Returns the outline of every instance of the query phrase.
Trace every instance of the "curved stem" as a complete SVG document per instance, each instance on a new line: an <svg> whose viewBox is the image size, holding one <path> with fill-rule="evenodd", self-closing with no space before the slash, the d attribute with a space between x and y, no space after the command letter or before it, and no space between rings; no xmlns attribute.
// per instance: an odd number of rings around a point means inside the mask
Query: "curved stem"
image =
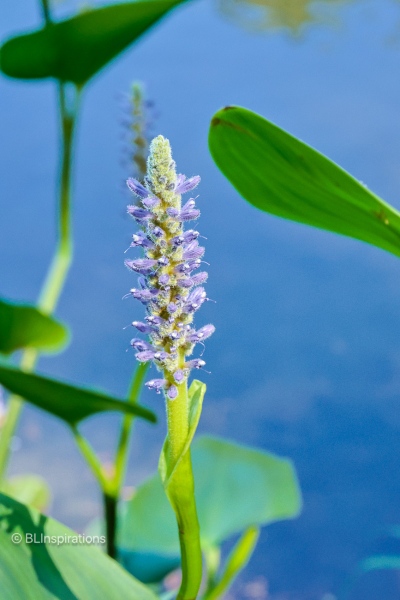
<svg viewBox="0 0 400 600"><path fill-rule="evenodd" d="M75 88L75 101L72 107L68 109L66 94L66 84L59 82L59 93L61 120L61 128L62 150L59 186L58 226L58 241L55 253L36 306L48 315L54 311L63 288L72 259L71 212L70 208L71 192L71 177L73 138L78 110L79 90ZM10 443L16 429L23 405L23 401L17 395L10 395L6 420L2 429L0 439L0 487L6 473L10 451ZM20 365L27 372L34 370L36 364L39 357L39 351L32 349L27 349L22 354Z"/></svg>
<svg viewBox="0 0 400 600"><path fill-rule="evenodd" d="M176 600L196 600L201 583L202 571L202 557L200 543L200 533L195 500L194 487L194 480L191 461L190 449L184 450L189 431L189 405L187 383L178 386L178 396L173 400L167 400L168 444L168 461L169 471L166 492L176 516L180 541L182 568L182 583Z"/></svg>

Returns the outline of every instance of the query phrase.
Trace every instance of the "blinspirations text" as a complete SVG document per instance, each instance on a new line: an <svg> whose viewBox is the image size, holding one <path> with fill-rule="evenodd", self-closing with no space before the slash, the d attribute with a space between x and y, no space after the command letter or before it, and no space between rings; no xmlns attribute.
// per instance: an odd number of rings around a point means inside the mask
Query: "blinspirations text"
<svg viewBox="0 0 400 600"><path fill-rule="evenodd" d="M192 326L194 314L207 299L203 285L209 276L205 271L193 273L200 267L205 250L198 242L199 232L192 229L184 231L183 223L196 220L201 212L195 207L195 199L191 198L182 206L181 195L194 189L200 181L199 175L188 179L183 175L177 175L169 141L162 136L157 136L151 143L144 185L131 177L127 182L129 189L140 198L143 207L133 205L128 207L128 212L139 224L140 230L133 235L132 247L142 247L145 257L125 261L126 267L139 274L138 288L132 288L129 294L147 306L145 322L134 321L132 325L140 332L149 335L149 342L139 338L132 339L131 344L136 351L136 358L141 362L152 361L162 373L162 378L149 380L145 385L159 392L162 388L170 400L176 399L178 392L177 385L186 382L192 368L201 369L206 363L200 358L186 360L192 353L196 344L211 336L215 329L211 324L206 325L196 331Z"/></svg>

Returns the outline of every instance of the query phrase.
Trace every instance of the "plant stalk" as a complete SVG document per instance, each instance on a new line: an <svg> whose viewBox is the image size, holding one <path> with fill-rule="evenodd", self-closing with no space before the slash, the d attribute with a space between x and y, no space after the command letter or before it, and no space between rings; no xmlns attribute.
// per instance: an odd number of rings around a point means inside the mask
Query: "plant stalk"
<svg viewBox="0 0 400 600"><path fill-rule="evenodd" d="M72 259L71 212L70 208L71 194L71 176L73 141L78 109L79 92L76 88L76 101L72 109L68 111L66 99L66 84L59 82L59 89L62 149L59 184L58 217L58 240L55 253L38 300L37 307L45 313L50 314L54 311L65 283ZM0 487L5 478L10 452L10 444L16 429L23 405L23 400L14 394L9 397L8 409L6 419L1 431L0 442ZM20 365L22 369L28 372L33 371L39 357L39 351L32 349L27 349L22 354Z"/></svg>
<svg viewBox="0 0 400 600"><path fill-rule="evenodd" d="M178 396L173 400L167 399L168 445L168 467L166 492L176 516L179 534L181 553L182 583L176 600L196 600L201 583L202 573L202 557L200 543L200 532L195 501L194 486L194 480L191 461L190 449L184 450L189 432L189 405L187 383L178 386Z"/></svg>

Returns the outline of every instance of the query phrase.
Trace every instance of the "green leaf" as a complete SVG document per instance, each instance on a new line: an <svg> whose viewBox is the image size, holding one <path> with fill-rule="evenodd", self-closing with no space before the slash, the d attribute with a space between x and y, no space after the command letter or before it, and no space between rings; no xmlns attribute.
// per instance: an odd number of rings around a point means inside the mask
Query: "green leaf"
<svg viewBox="0 0 400 600"><path fill-rule="evenodd" d="M22 503L32 506L41 511L47 508L50 502L51 494L50 489L46 481L40 476L32 474L16 475L8 480L3 484L1 491Z"/></svg>
<svg viewBox="0 0 400 600"><path fill-rule="evenodd" d="M263 525L283 519L292 518L298 515L301 507L301 497L294 468L290 461L266 452L242 446L232 442L212 437L201 437L193 443L191 450L195 480L196 498L201 531L202 544L204 548L218 546L225 540L251 526ZM174 515L165 495L160 477L155 475L140 486L133 497L123 508L118 543L121 548L144 552L155 552L166 555L178 554L179 546Z"/></svg>
<svg viewBox="0 0 400 600"><path fill-rule="evenodd" d="M60 350L68 341L68 332L65 326L61 324L49 316L43 313L33 306L14 304L0 299L0 353L8 354L22 348L32 348L50 351Z"/></svg>
<svg viewBox="0 0 400 600"><path fill-rule="evenodd" d="M118 399L102 393L74 386L34 374L24 372L17 368L0 365L0 384L13 393L22 397L36 406L58 417L73 426L82 420L94 414L105 411L119 411L132 414L152 422L156 422L156 417L154 413L145 407Z"/></svg>
<svg viewBox="0 0 400 600"><path fill-rule="evenodd" d="M209 135L209 147L214 160L221 171L247 201L263 211L288 219L355 238L374 245L400 257L400 213L378 197L341 168L318 152L257 114L240 107L226 107L215 114L212 120Z"/></svg>
<svg viewBox="0 0 400 600"><path fill-rule="evenodd" d="M224 592L228 590L237 576L247 565L252 555L257 543L260 531L258 527L248 527L244 532L235 545L227 559L221 575L215 585L205 595L203 600L217 600L223 596Z"/></svg>
<svg viewBox="0 0 400 600"><path fill-rule="evenodd" d="M39 79L52 77L82 85L110 61L139 37L170 10L183 0L146 0L142 1L117 4L87 11L67 20L52 24L42 29L12 38L4 43L0 52L0 68L8 76L25 79Z"/></svg>
<svg viewBox="0 0 400 600"><path fill-rule="evenodd" d="M94 546L76 542L78 534L63 525L12 499L0 494L0 587L2 600L91 600L95 599L112 600L119 598L126 600L156 600L156 596L147 588L131 576L115 562ZM35 535L37 541L46 539L46 543L26 543L26 534ZM19 535L22 541L18 543ZM57 544L57 539L63 542Z"/></svg>

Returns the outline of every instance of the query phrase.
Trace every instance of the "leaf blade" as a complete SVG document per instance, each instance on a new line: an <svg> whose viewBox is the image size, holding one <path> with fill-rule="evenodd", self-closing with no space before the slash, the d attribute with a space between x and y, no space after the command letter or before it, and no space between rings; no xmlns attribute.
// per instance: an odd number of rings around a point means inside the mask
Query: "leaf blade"
<svg viewBox="0 0 400 600"><path fill-rule="evenodd" d="M215 114L211 122L209 134L209 148L216 165L246 200L258 208L274 215L358 239L381 248L400 257L400 213L373 193L340 167L317 151L257 114L240 107L226 107Z"/></svg>
<svg viewBox="0 0 400 600"><path fill-rule="evenodd" d="M42 29L9 39L3 45L0 52L0 69L8 76L23 79L39 79L51 77L81 85L85 83L104 66L144 33L170 10L179 4L183 0L143 0L137 2L123 3L90 10L63 21L51 24Z"/></svg>
<svg viewBox="0 0 400 600"><path fill-rule="evenodd" d="M63 420L73 426L83 419L99 412L116 410L129 413L154 423L157 421L154 413L145 407L114 398L102 393L75 386L31 373L27 373L14 367L0 365L0 383L11 392L24 398L29 402Z"/></svg>
<svg viewBox="0 0 400 600"><path fill-rule="evenodd" d="M56 598L66 600L75 600L79 598L123 598L127 600L156 600L155 594L128 574L115 562L94 546L73 542L51 543L52 539L66 539L79 536L76 532L5 495L0 494L0 586L3 600L51 600ZM26 534L35 535L39 543L26 543ZM21 542L16 542L14 535L21 535Z"/></svg>

